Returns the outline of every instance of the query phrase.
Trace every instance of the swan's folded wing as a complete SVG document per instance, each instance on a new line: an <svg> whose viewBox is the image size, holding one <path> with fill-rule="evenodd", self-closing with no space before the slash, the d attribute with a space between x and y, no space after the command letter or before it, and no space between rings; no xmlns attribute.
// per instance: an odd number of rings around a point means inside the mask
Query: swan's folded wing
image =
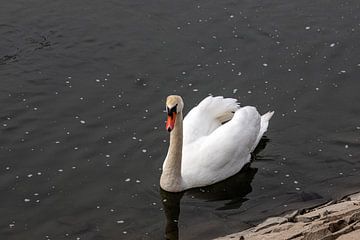
<svg viewBox="0 0 360 240"><path fill-rule="evenodd" d="M230 98L224 98L221 96L214 97L212 96L208 96L200 102L198 106L194 107L186 116L184 119L184 124L183 128L184 134L184 143L189 143L194 141L198 139L203 136L206 136L210 134L221 125L221 123L229 120L232 118L233 114L239 107L236 99Z"/></svg>
<svg viewBox="0 0 360 240"><path fill-rule="evenodd" d="M240 170L246 163L250 161L250 155L252 147L256 141L260 128L260 116L255 107L244 107L236 111L233 119L219 127L209 135L203 137L194 143L189 145L194 145L183 151L183 158L182 173L185 179L191 179L192 183L198 186L205 184L209 184L220 181L231 176Z"/></svg>

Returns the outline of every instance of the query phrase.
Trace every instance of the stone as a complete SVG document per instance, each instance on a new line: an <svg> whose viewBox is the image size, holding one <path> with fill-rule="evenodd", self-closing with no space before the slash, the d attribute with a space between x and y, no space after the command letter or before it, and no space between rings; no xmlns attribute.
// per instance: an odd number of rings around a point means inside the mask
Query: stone
<svg viewBox="0 0 360 240"><path fill-rule="evenodd" d="M342 240L360 240L360 193L349 196L340 201L334 202L330 202L321 206L308 210L303 213L296 211L283 216L269 218L257 226L243 231L239 233L232 234L228 236L217 238L219 240L241 239L248 240L283 240L287 239L296 240L333 240L337 239Z"/></svg>

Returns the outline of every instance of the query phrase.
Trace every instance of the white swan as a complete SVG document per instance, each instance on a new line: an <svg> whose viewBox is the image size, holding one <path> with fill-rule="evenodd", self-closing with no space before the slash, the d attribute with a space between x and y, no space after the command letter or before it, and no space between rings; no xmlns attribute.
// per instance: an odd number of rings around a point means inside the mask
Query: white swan
<svg viewBox="0 0 360 240"><path fill-rule="evenodd" d="M176 95L171 95L167 97L166 104L168 117L167 118L166 128L170 133L170 143L167 155L164 161L160 183L161 188L170 192L180 192L191 188L209 185L225 179L237 173L244 165L250 161L250 153L254 150L268 126L269 121L274 112L269 112L260 116L255 107L248 106L240 108L236 99L219 97L208 96L189 112L183 121L182 111L184 106L182 98Z"/></svg>

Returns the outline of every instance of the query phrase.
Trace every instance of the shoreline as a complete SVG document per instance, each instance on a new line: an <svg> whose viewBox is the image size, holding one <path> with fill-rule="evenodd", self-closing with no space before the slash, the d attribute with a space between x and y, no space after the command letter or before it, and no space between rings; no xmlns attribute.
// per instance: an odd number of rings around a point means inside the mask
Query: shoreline
<svg viewBox="0 0 360 240"><path fill-rule="evenodd" d="M302 210L297 210L285 215L273 217L271 217L254 227L245 230L240 232L217 238L214 240L271 240L275 239L308 240L312 239L327 240L337 239L341 240L360 239L360 192L351 194L337 201L332 201L315 207Z"/></svg>

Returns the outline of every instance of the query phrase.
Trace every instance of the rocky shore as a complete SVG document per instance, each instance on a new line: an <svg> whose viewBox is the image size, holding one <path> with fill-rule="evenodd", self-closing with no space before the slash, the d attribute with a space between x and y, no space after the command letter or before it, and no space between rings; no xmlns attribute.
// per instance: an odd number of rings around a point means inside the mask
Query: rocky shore
<svg viewBox="0 0 360 240"><path fill-rule="evenodd" d="M217 240L286 240L335 240L355 240L360 239L360 192L346 197L339 201L333 201L318 207L301 211L296 211L287 215L269 218L255 227L233 234L223 237L217 238Z"/></svg>

